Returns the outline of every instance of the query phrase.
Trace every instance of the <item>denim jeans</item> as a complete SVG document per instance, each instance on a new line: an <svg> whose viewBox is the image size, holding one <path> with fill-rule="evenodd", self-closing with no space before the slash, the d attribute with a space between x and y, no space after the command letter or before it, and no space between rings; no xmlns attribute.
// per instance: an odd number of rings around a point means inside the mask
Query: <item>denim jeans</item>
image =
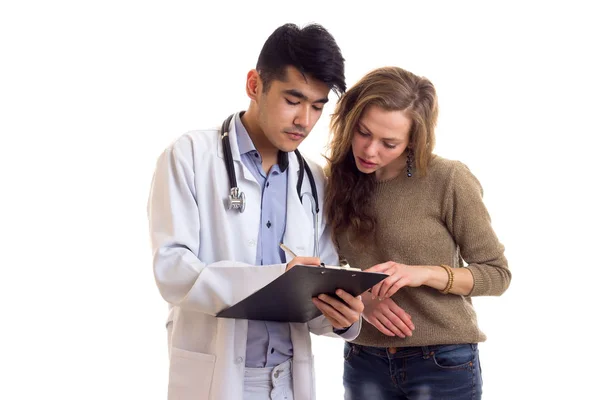
<svg viewBox="0 0 600 400"><path fill-rule="evenodd" d="M420 347L390 348L369 347L346 343L344 350L344 367L343 380L345 391L345 400L386 400L390 399L401 400L480 400L482 395L482 381L477 344L440 345Z"/></svg>

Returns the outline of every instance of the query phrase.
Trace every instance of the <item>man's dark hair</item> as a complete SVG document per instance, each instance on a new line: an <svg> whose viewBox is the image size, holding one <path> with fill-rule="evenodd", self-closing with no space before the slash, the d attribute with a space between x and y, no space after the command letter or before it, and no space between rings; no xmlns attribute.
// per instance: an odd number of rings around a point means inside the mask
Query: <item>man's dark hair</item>
<svg viewBox="0 0 600 400"><path fill-rule="evenodd" d="M286 67L292 66L299 70L304 76L308 75L328 85L338 96L344 93L346 89L344 69L344 59L334 38L325 28L318 24L311 24L301 28L294 24L288 23L277 28L267 39L260 53L256 66L264 85L263 91L268 91L272 80L284 80L286 76Z"/></svg>

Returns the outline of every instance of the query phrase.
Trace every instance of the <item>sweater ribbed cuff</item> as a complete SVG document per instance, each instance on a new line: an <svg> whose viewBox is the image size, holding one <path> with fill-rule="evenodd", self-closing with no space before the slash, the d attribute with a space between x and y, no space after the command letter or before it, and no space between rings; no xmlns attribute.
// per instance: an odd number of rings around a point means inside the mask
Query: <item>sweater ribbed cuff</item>
<svg viewBox="0 0 600 400"><path fill-rule="evenodd" d="M486 287L486 281L483 276L479 268L474 266L468 266L464 268L469 270L473 277L474 283L473 287L471 291L467 296L473 297L474 296L479 296L483 295L488 292L489 288Z"/></svg>

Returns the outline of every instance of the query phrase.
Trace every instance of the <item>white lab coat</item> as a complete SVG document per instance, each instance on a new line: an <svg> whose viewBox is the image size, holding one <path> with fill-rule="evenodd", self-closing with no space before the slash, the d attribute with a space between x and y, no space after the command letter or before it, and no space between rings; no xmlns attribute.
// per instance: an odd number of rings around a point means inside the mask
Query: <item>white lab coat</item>
<svg viewBox="0 0 600 400"><path fill-rule="evenodd" d="M241 161L233 119L230 131L230 141L238 185L247 198L244 213L225 209L230 187L223 156L223 147L217 130L188 132L169 146L159 158L153 179L148 206L155 278L161 295L169 303L168 328L170 366L168 391L170 400L242 400L248 321L216 318L217 313L263 287L283 273L286 265L255 266L261 202L260 186ZM332 334L332 326L322 315L309 323L290 323L293 352L293 383L295 400L315 399L314 370L309 331L318 334ZM290 153L289 159L286 227L283 242L298 255L313 255L313 224L309 200L302 205L296 191L299 166L296 156ZM319 213L319 247L321 260L328 264L337 264L338 258L322 215L324 176L321 168L314 162L307 160L315 178L321 209ZM361 326L359 321L343 336L350 340L357 336ZM305 173L302 190L310 192L309 180Z"/></svg>

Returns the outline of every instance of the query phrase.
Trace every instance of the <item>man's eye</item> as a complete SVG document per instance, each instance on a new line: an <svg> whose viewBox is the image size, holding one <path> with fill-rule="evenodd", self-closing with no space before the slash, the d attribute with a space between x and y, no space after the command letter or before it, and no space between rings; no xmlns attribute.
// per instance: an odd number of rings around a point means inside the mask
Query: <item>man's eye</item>
<svg viewBox="0 0 600 400"><path fill-rule="evenodd" d="M299 100L298 102L293 102L286 98L285 97L285 101L290 105L296 105L300 104Z"/></svg>

